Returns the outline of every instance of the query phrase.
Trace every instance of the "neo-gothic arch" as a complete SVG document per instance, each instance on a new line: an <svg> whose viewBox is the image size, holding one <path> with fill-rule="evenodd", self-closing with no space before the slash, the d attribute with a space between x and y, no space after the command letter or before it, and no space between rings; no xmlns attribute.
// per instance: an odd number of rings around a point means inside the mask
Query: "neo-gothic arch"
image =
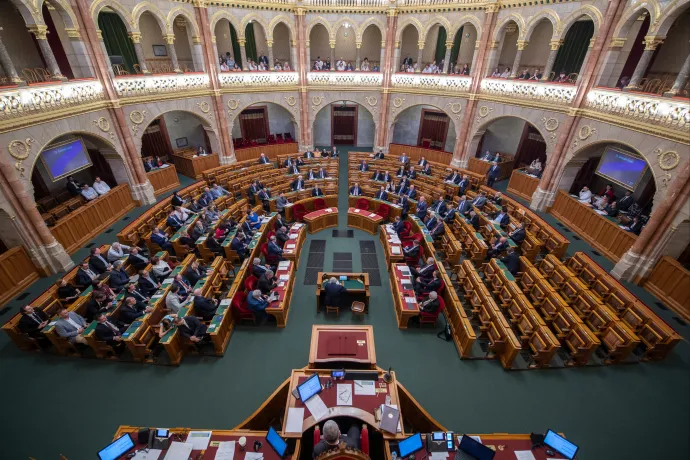
<svg viewBox="0 0 690 460"><path fill-rule="evenodd" d="M90 13L95 25L98 25L98 16L103 8L108 7L114 11L115 13L119 15L128 32L138 32L138 22L134 20L128 11L129 10L116 0L95 0L90 9Z"/></svg>
<svg viewBox="0 0 690 460"><path fill-rule="evenodd" d="M657 22L651 24L648 35L652 35L665 37L675 21L688 7L690 0L676 0L661 13Z"/></svg>
<svg viewBox="0 0 690 460"><path fill-rule="evenodd" d="M321 16L313 18L307 27L306 36L308 40L309 38L313 27L319 24L325 28L328 33L329 37L332 35L331 26L328 20Z"/></svg>
<svg viewBox="0 0 690 460"><path fill-rule="evenodd" d="M448 109L436 104L432 101L411 100L413 101L400 107L396 111L390 118L388 125L387 135L388 137L386 144L390 144L392 142L394 127L401 115L408 110L414 107L421 106L427 106L432 107L444 113L448 116L451 123L453 123L455 129L456 135L460 132L460 128L461 122L457 115L448 110ZM454 104L459 103L454 101L449 104Z"/></svg>
<svg viewBox="0 0 690 460"><path fill-rule="evenodd" d="M295 132L299 134L299 122L300 124L299 111L297 105L291 106L285 103L283 98L279 96L272 100L262 93L256 93L254 94L248 94L247 97L237 101L238 105L232 108L232 111L229 112L228 123L228 129L231 133L235 122L243 110L254 105L264 103L270 103L279 106L287 111L292 116L292 121L295 125Z"/></svg>
<svg viewBox="0 0 690 460"><path fill-rule="evenodd" d="M350 94L348 97L337 96L329 92L321 93L324 96L315 96L320 98L320 102L317 111L317 107L312 106L312 111L309 116L308 125L313 133L313 127L318 113L327 108L332 104L336 102L353 102L366 109L371 114L374 125L374 139L378 139L378 131L379 127L378 122L379 117L378 110L378 106L372 106L364 100L367 96Z"/></svg>
<svg viewBox="0 0 690 460"><path fill-rule="evenodd" d="M334 23L331 28L330 35L330 40L335 40L339 29L346 23L351 25L357 34L356 22L352 18L345 16Z"/></svg>
<svg viewBox="0 0 690 460"><path fill-rule="evenodd" d="M292 26L289 19L286 15L280 14L272 19L268 25L266 32L266 36L267 40L273 40L274 31L278 24L282 23L288 28L290 35L291 39L294 40L295 36Z"/></svg>
<svg viewBox="0 0 690 460"><path fill-rule="evenodd" d="M623 12L614 32L613 37L623 39L627 38L628 33L632 25L644 10L650 15L650 30L659 20L660 8L656 0L648 0L644 2L636 4L627 9Z"/></svg>
<svg viewBox="0 0 690 460"><path fill-rule="evenodd" d="M263 29L265 35L267 36L268 32L268 26L262 17L254 13L250 13L242 18L240 25L240 30L237 29L238 39L245 39L245 34L246 26L252 21L259 24Z"/></svg>
<svg viewBox="0 0 690 460"><path fill-rule="evenodd" d="M564 39L569 30L582 16L586 16L590 18L594 25L594 32L592 38L596 38L603 20L603 17L600 11L596 8L590 5L586 5L575 11L563 20L559 33L554 35L554 39Z"/></svg>
<svg viewBox="0 0 690 460"><path fill-rule="evenodd" d="M145 1L137 4L137 5L132 11L132 17L136 24L139 29L140 21L142 14L147 12L153 16L161 29L161 33L164 35L168 33L173 33L168 31L167 23L165 15L161 12L159 8L147 1Z"/></svg>
<svg viewBox="0 0 690 460"><path fill-rule="evenodd" d="M234 28L237 33L239 39L240 27L240 23L236 19L236 18L226 11L222 10L215 13L212 17L210 21L210 29L214 35L218 22L224 19L228 21Z"/></svg>
<svg viewBox="0 0 690 460"><path fill-rule="evenodd" d="M553 30L552 38L560 34L561 21L557 13L549 8L541 11L536 15L530 18L524 31L524 35L518 38L528 41L535 29L541 21L545 19L551 22Z"/></svg>
<svg viewBox="0 0 690 460"><path fill-rule="evenodd" d="M379 19L375 17L371 17L364 22L360 25L359 29L356 30L356 37L357 41L361 42L363 38L364 33L370 26L374 26L378 28L382 38L382 40L385 36L385 26Z"/></svg>
<svg viewBox="0 0 690 460"><path fill-rule="evenodd" d="M413 17L408 17L398 25L396 32L396 36L395 41L398 45L401 41L404 30L409 26L413 26L417 30L418 36L418 41L421 41L422 39L424 27L419 20Z"/></svg>
<svg viewBox="0 0 690 460"><path fill-rule="evenodd" d="M39 1L40 5L38 5L39 11L42 7L42 4L46 2L51 6L53 6L59 14L63 21L65 28L75 29L79 30L79 25L76 16L69 3L65 0L42 0L44 1Z"/></svg>
<svg viewBox="0 0 690 460"><path fill-rule="evenodd" d="M167 33L170 34L175 33L173 28L175 19L181 15L186 19L188 24L192 27L193 31L192 36L195 37L200 37L200 31L198 26L193 15L190 11L183 7L176 7L168 13L166 21Z"/></svg>
<svg viewBox="0 0 690 460"><path fill-rule="evenodd" d="M523 32L526 28L523 18L519 15L515 13L511 13L502 19L502 21L496 26L493 39L495 41L501 41L506 26L510 21L515 22L518 28L518 40L523 34Z"/></svg>
<svg viewBox="0 0 690 460"><path fill-rule="evenodd" d="M206 130L210 130L209 139L212 145L212 151L220 151L220 143L219 128L217 127L214 119L209 120L199 113L186 108L171 106L166 107L161 110L157 110L153 113L153 109L161 109L157 104L146 104L147 109L151 110L150 115L150 120L148 113L146 117L148 121L145 126L142 122L141 129L134 133L133 138L136 147L141 151L143 137L146 130L154 120L158 119L169 113L180 112L191 115L200 122L201 126Z"/></svg>
<svg viewBox="0 0 690 460"><path fill-rule="evenodd" d="M448 35L448 37L454 39L456 35L460 28L469 23L474 27L476 31L477 41L480 39L482 31L481 23L477 17L472 15L465 15L458 20L453 22L456 26Z"/></svg>
<svg viewBox="0 0 690 460"><path fill-rule="evenodd" d="M537 130L544 140L546 144L546 149L545 153L547 156L547 161L548 163L548 158L554 147L554 144L547 142L550 137L549 132L545 130L542 126L527 117L512 113L508 114L501 114L494 117L483 120L481 122L473 132L471 138L469 149L470 152L475 152L479 146L479 142L486 129L498 120L506 118L512 118L519 119L527 123Z"/></svg>
<svg viewBox="0 0 690 460"><path fill-rule="evenodd" d="M24 19L26 25L40 25L44 24L40 8L35 7L29 0L10 0L16 8Z"/></svg>
<svg viewBox="0 0 690 460"><path fill-rule="evenodd" d="M452 27L449 21L443 16L436 16L428 21L423 30L423 32L418 41L426 41L426 37L430 30L434 25L438 25L442 27L446 30L446 33L450 33Z"/></svg>

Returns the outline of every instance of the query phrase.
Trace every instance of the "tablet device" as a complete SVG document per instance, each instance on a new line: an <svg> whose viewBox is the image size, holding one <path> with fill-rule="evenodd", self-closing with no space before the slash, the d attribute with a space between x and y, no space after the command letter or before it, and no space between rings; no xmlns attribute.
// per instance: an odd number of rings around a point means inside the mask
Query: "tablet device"
<svg viewBox="0 0 690 460"><path fill-rule="evenodd" d="M273 427L270 427L266 436L266 440L280 458L284 458L287 450L287 442L277 433Z"/></svg>
<svg viewBox="0 0 690 460"><path fill-rule="evenodd" d="M318 374L314 374L309 378L297 387L298 392L300 396L300 401L305 402L317 394L321 392L322 388Z"/></svg>
<svg viewBox="0 0 690 460"><path fill-rule="evenodd" d="M117 460L128 451L133 448L135 444L129 433L126 433L98 452L98 458L101 460Z"/></svg>
<svg viewBox="0 0 690 460"><path fill-rule="evenodd" d="M574 459L579 449L579 447L558 434L549 429L544 437L544 444L550 447L565 457L570 460Z"/></svg>
<svg viewBox="0 0 690 460"><path fill-rule="evenodd" d="M421 435L418 433L403 440L398 443L399 457L404 458L415 452L421 450L423 446Z"/></svg>

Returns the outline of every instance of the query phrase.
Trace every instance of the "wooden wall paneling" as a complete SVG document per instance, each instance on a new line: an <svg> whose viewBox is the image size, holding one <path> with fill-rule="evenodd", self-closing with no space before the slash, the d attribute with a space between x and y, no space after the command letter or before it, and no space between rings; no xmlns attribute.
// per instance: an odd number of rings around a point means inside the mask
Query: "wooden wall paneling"
<svg viewBox="0 0 690 460"><path fill-rule="evenodd" d="M9 249L0 256L0 307L10 300L21 291L39 278L39 273L37 269L22 246L18 246Z"/></svg>

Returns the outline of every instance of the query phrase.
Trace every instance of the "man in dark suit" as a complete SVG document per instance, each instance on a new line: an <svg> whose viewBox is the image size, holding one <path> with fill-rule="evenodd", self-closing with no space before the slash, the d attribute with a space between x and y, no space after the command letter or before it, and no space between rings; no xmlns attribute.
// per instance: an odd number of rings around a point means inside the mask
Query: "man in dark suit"
<svg viewBox="0 0 690 460"><path fill-rule="evenodd" d="M436 224L431 228L429 229L432 237L435 240L439 239L445 232L445 228L444 221L442 220L438 220Z"/></svg>
<svg viewBox="0 0 690 460"><path fill-rule="evenodd" d="M403 248L403 255L407 258L418 260L420 253L420 248L419 241L415 240L413 240L413 244L410 246Z"/></svg>
<svg viewBox="0 0 690 460"><path fill-rule="evenodd" d="M139 290L145 295L149 297L155 293L160 286L161 285L152 278L147 270L141 270L139 273L139 278L138 282L139 286Z"/></svg>
<svg viewBox="0 0 690 460"><path fill-rule="evenodd" d="M426 175L431 175L432 173L431 165L430 164L426 164L423 168L421 172L422 173Z"/></svg>
<svg viewBox="0 0 690 460"><path fill-rule="evenodd" d="M281 257L283 253L283 251L279 245L276 243L277 239L275 235L272 235L269 239L268 245L267 248L268 254L274 256Z"/></svg>
<svg viewBox="0 0 690 460"><path fill-rule="evenodd" d="M507 249L507 254L505 257L501 258L501 262L505 265L512 275L516 276L519 270L520 264L519 255L512 246Z"/></svg>
<svg viewBox="0 0 690 460"><path fill-rule="evenodd" d="M461 175L455 170L445 178L445 181L451 183L455 184L459 184L461 180Z"/></svg>
<svg viewBox="0 0 690 460"><path fill-rule="evenodd" d="M125 292L125 297L134 297L137 302L148 303L149 299L147 296L137 289L137 285L133 283L127 285Z"/></svg>
<svg viewBox="0 0 690 460"><path fill-rule="evenodd" d="M234 236L231 242L230 246L232 250L236 252L242 261L244 260L248 253L248 246L241 240L240 236L241 232L237 232Z"/></svg>
<svg viewBox="0 0 690 460"><path fill-rule="evenodd" d="M26 305L21 307L20 311L22 315L17 325L21 332L31 337L40 341L39 343L43 341L47 341L40 332L48 323L50 319L47 314L40 310L34 309L31 305ZM44 342L46 346L50 344Z"/></svg>
<svg viewBox="0 0 690 460"><path fill-rule="evenodd" d="M113 265L113 269L109 273L109 277L108 282L111 289L116 293L121 291L129 282L129 276L123 268L123 262L120 260L116 260Z"/></svg>
<svg viewBox="0 0 690 460"><path fill-rule="evenodd" d="M359 171L364 172L368 172L369 170L369 166L366 160L362 160L359 167Z"/></svg>
<svg viewBox="0 0 690 460"><path fill-rule="evenodd" d="M639 216L635 216L630 224L626 228L626 230L631 232L637 235L639 235L643 227L643 223Z"/></svg>
<svg viewBox="0 0 690 460"><path fill-rule="evenodd" d="M68 176L66 186L67 190L69 191L72 196L79 196L81 193L82 186L84 185L74 179L73 176Z"/></svg>
<svg viewBox="0 0 690 460"><path fill-rule="evenodd" d="M250 186L247 191L247 196L249 201L253 204L255 204L255 197L258 193L260 189L259 184L258 186L258 181L254 181Z"/></svg>
<svg viewBox="0 0 690 460"><path fill-rule="evenodd" d="M312 194L311 192L312 197L317 197L324 196L322 189L320 188L318 184L315 184L314 188L312 190Z"/></svg>
<svg viewBox="0 0 690 460"><path fill-rule="evenodd" d="M510 218L507 212L505 212L504 208L500 208L500 209L493 219L493 223L498 223L501 227L505 229L508 225L510 222Z"/></svg>
<svg viewBox="0 0 690 460"><path fill-rule="evenodd" d="M433 228L439 220L436 213L432 211L427 213L427 217L424 221L425 224L427 228L427 230L431 230L432 226Z"/></svg>
<svg viewBox="0 0 690 460"><path fill-rule="evenodd" d="M438 214L442 217L447 213L447 207L442 197L439 197L432 205L430 209L437 213Z"/></svg>
<svg viewBox="0 0 690 460"><path fill-rule="evenodd" d="M410 168L407 174L409 180L410 179L416 179L417 177L416 170L415 172L414 167L410 167Z"/></svg>
<svg viewBox="0 0 690 460"><path fill-rule="evenodd" d="M374 155L374 159L377 160L381 159L381 160L385 158L385 155L383 151L379 151Z"/></svg>
<svg viewBox="0 0 690 460"><path fill-rule="evenodd" d="M383 186L381 186L379 191L376 193L375 198L381 200L387 201L388 199L388 195Z"/></svg>
<svg viewBox="0 0 690 460"><path fill-rule="evenodd" d="M422 166L423 167L427 165L428 163L428 162L423 155L418 162L418 166Z"/></svg>
<svg viewBox="0 0 690 460"><path fill-rule="evenodd" d="M355 196L361 196L362 194L362 190L360 186L359 187L359 182L357 182L350 188L349 193L350 195Z"/></svg>
<svg viewBox="0 0 690 460"><path fill-rule="evenodd" d="M474 210L471 210L467 219L467 222L476 230L480 229L479 228L479 217Z"/></svg>
<svg viewBox="0 0 690 460"><path fill-rule="evenodd" d="M396 176L399 177L405 176L408 174L405 168L405 166L400 166L396 173Z"/></svg>
<svg viewBox="0 0 690 460"><path fill-rule="evenodd" d="M193 286L180 274L174 275L173 285L177 285L179 289L177 294L182 297L186 297L187 295L191 294Z"/></svg>
<svg viewBox="0 0 690 460"><path fill-rule="evenodd" d="M394 222L391 224L393 229L395 230L398 235L404 230L404 223L401 219L400 216L396 216Z"/></svg>
<svg viewBox="0 0 690 460"><path fill-rule="evenodd" d="M312 151L308 150L303 154L304 158L309 159L313 159L314 157L314 155Z"/></svg>
<svg viewBox="0 0 690 460"><path fill-rule="evenodd" d="M261 153L259 160L259 164L266 164L270 163L270 160L266 157L264 153Z"/></svg>
<svg viewBox="0 0 690 460"><path fill-rule="evenodd" d="M224 257L225 255L224 249L219 241L212 234L207 237L206 243L206 247L215 255L220 257Z"/></svg>
<svg viewBox="0 0 690 460"><path fill-rule="evenodd" d="M417 192L414 184L411 184L409 188L406 193L407 196L411 199L416 199L417 196Z"/></svg>
<svg viewBox="0 0 690 460"><path fill-rule="evenodd" d="M138 318L152 311L152 307L146 305L138 301L134 297L126 296L124 303L120 306L120 310L118 321L124 325L129 325Z"/></svg>
<svg viewBox="0 0 690 460"><path fill-rule="evenodd" d="M171 212L166 221L166 224L176 231L180 229L184 224L184 223L180 221L175 212Z"/></svg>
<svg viewBox="0 0 690 460"><path fill-rule="evenodd" d="M493 258L498 256L503 251L508 247L507 238L505 237L501 237L494 241L494 242L490 248L487 253L487 259Z"/></svg>
<svg viewBox="0 0 690 460"><path fill-rule="evenodd" d="M371 178L372 180L377 181L382 180L383 176L383 172L382 174L379 170L375 170L375 171Z"/></svg>
<svg viewBox="0 0 690 460"><path fill-rule="evenodd" d="M97 324L94 332L97 340L104 342L113 348L118 353L124 350L124 344L122 336L122 331L114 324L109 320L106 314L102 313L99 313L96 318Z"/></svg>
<svg viewBox="0 0 690 460"><path fill-rule="evenodd" d="M411 66L413 65L413 61L411 57L408 55L406 55L406 56L403 60L402 64L406 66Z"/></svg>
<svg viewBox="0 0 690 460"><path fill-rule="evenodd" d="M97 292L93 294L91 299L87 305L86 311L85 318L89 322L94 320L97 314L106 311L110 308L110 304L107 300L107 298L105 294L101 292Z"/></svg>
<svg viewBox="0 0 690 460"><path fill-rule="evenodd" d="M329 178L329 175L327 171L322 167L318 169L317 178L320 179L324 179Z"/></svg>
<svg viewBox="0 0 690 460"><path fill-rule="evenodd" d="M105 258L101 254L100 248L95 247L91 248L89 260L89 266L91 270L101 275L113 267L105 260Z"/></svg>
<svg viewBox="0 0 690 460"><path fill-rule="evenodd" d="M437 312L440 306L440 303L438 299L438 294L434 291L428 292L428 297L419 304L421 311L429 314L433 314Z"/></svg>
<svg viewBox="0 0 690 460"><path fill-rule="evenodd" d="M523 242L526 237L526 232L525 225L524 223L520 223L517 229L510 233L509 236L517 245L519 245Z"/></svg>
<svg viewBox="0 0 690 460"><path fill-rule="evenodd" d="M492 202L497 206L502 206L503 202L503 200L501 192L497 192L491 199Z"/></svg>
<svg viewBox="0 0 690 460"><path fill-rule="evenodd" d="M283 248L285 244L290 238L286 227L283 226L276 230L276 243L282 248Z"/></svg>
<svg viewBox="0 0 690 460"><path fill-rule="evenodd" d="M298 156L295 160L294 163L297 167L302 166L305 164L301 157Z"/></svg>
<svg viewBox="0 0 690 460"><path fill-rule="evenodd" d="M619 209L617 208L617 204L616 200L605 207L605 214L610 217L615 217L619 214Z"/></svg>
<svg viewBox="0 0 690 460"><path fill-rule="evenodd" d="M277 287L276 279L275 279L273 270L266 270L261 276L258 281L257 288L261 291L263 295L268 295L271 291Z"/></svg>
<svg viewBox="0 0 690 460"><path fill-rule="evenodd" d="M462 179L458 184L459 188L459 196L460 196L464 195L470 183L470 179L465 174Z"/></svg>
<svg viewBox="0 0 690 460"><path fill-rule="evenodd" d="M617 209L623 212L626 212L634 202L630 191L626 191L624 197L620 198L617 202Z"/></svg>
<svg viewBox="0 0 690 460"><path fill-rule="evenodd" d="M400 195L399 199L397 204L401 207L401 214L404 220L409 212L409 197L406 195Z"/></svg>
<svg viewBox="0 0 690 460"><path fill-rule="evenodd" d="M141 270L147 267L150 261L146 258L140 254L140 250L136 247L131 247L130 254L127 259L127 262L131 265L137 270Z"/></svg>
<svg viewBox="0 0 690 460"><path fill-rule="evenodd" d="M200 280L206 276L205 271L200 268L198 262L194 261L185 271L183 275L189 282L190 285L193 286Z"/></svg>
<svg viewBox="0 0 690 460"><path fill-rule="evenodd" d="M294 191L303 190L305 186L304 183L303 177L301 175L291 183L291 189Z"/></svg>
<svg viewBox="0 0 690 460"><path fill-rule="evenodd" d="M287 158L284 162L283 166L286 168L287 168L291 167L294 163L295 162L291 159L293 158Z"/></svg>
<svg viewBox="0 0 690 460"><path fill-rule="evenodd" d="M255 259L252 262L252 273L255 277L260 278L266 271L270 269L268 265L262 265L261 263L261 259L257 258L253 258Z"/></svg>
<svg viewBox="0 0 690 460"><path fill-rule="evenodd" d="M493 187L494 184L498 177L499 173L499 167L498 167L496 162L493 162L491 167L488 172L487 183L489 187Z"/></svg>
<svg viewBox="0 0 690 460"><path fill-rule="evenodd" d="M360 450L360 431L356 424L353 424L348 431L347 435L342 435L338 426L334 420L329 420L325 422L323 429L323 438L313 447L313 458L316 458L326 452L337 449L340 443L345 443L348 449L355 450Z"/></svg>
<svg viewBox="0 0 690 460"><path fill-rule="evenodd" d="M429 292L438 290L441 286L441 281L439 277L439 273L437 270L433 270L431 278L424 278L420 277L415 280L414 289L417 295L424 295L429 293Z"/></svg>
<svg viewBox="0 0 690 460"><path fill-rule="evenodd" d="M260 201L261 201L265 210L269 210L270 206L269 201L271 197L270 190L266 188L262 188L259 192L257 196Z"/></svg>
<svg viewBox="0 0 690 460"><path fill-rule="evenodd" d="M195 311L197 315L202 317L204 321L210 321L214 316L218 306L218 300L211 298L206 298L202 296L202 289L196 289L193 291L194 301L193 303Z"/></svg>
<svg viewBox="0 0 690 460"><path fill-rule="evenodd" d="M98 278L97 273L92 270L89 266L89 262L83 262L80 267L77 271L75 278L75 284L82 289L82 290L91 285L92 281Z"/></svg>
<svg viewBox="0 0 690 460"><path fill-rule="evenodd" d="M177 317L173 320L175 325L182 336L183 337L193 342L198 343L205 339L207 328L203 323L194 316L188 316L184 317Z"/></svg>
<svg viewBox="0 0 690 460"><path fill-rule="evenodd" d="M288 174L299 174L300 172L298 167L296 163L294 163L289 167L288 168Z"/></svg>
<svg viewBox="0 0 690 460"><path fill-rule="evenodd" d="M159 228L154 228L151 235L151 239L152 243L156 244L163 250L168 251L171 255L175 255L175 253L172 244L169 240L166 234L162 232Z"/></svg>
<svg viewBox="0 0 690 460"><path fill-rule="evenodd" d="M468 201L466 196L462 195L460 198L457 208L457 212L462 216L468 214L469 212L472 208L471 202Z"/></svg>
<svg viewBox="0 0 690 460"><path fill-rule="evenodd" d="M421 196L417 204L417 210L416 214L419 219L423 220L426 216L428 208L428 205L426 201L424 196Z"/></svg>
<svg viewBox="0 0 690 460"><path fill-rule="evenodd" d="M334 306L339 307L343 302L343 298L346 293L347 295L347 289L339 283L335 277L331 277L328 281L324 287L325 294L324 303L325 306Z"/></svg>
<svg viewBox="0 0 690 460"><path fill-rule="evenodd" d="M387 182L391 182L392 180L392 176L386 171L385 171L382 178L380 180L386 181Z"/></svg>
<svg viewBox="0 0 690 460"><path fill-rule="evenodd" d="M408 187L407 182L404 177L403 178L398 185L395 190L395 194L401 195L405 193L407 191Z"/></svg>
<svg viewBox="0 0 690 460"><path fill-rule="evenodd" d="M487 200L485 191L481 191L474 199L472 202L472 205L480 209L486 204Z"/></svg>

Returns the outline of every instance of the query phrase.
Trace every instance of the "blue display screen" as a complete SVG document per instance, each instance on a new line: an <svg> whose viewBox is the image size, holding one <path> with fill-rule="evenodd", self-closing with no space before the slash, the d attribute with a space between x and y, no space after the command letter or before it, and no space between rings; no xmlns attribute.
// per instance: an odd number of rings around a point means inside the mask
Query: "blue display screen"
<svg viewBox="0 0 690 460"><path fill-rule="evenodd" d="M399 442L398 447L400 454L399 456L403 458L421 449L423 445L422 442L421 434L418 433L412 436L411 436L406 439Z"/></svg>
<svg viewBox="0 0 690 460"><path fill-rule="evenodd" d="M321 385L320 380L318 374L314 374L314 375L298 386L298 390L301 402L305 402L313 396L317 394L321 391Z"/></svg>
<svg viewBox="0 0 690 460"><path fill-rule="evenodd" d="M287 444L285 440L271 427L270 427L268 432L266 436L266 439L269 444L276 452L281 458L285 455L287 448Z"/></svg>
<svg viewBox="0 0 690 460"><path fill-rule="evenodd" d="M77 139L68 143L44 150L41 155L44 164L50 175L54 181L67 176L74 172L91 166L91 161L88 155L85 147L81 139Z"/></svg>
<svg viewBox="0 0 690 460"><path fill-rule="evenodd" d="M636 157L612 148L607 148L601 158L595 174L612 180L622 186L631 190L639 183L647 168L647 162L642 158Z"/></svg>
<svg viewBox="0 0 690 460"><path fill-rule="evenodd" d="M573 459L578 451L579 447L564 438L551 430L548 430L547 434L546 434L544 439L544 443L558 452L568 459Z"/></svg>
<svg viewBox="0 0 690 460"><path fill-rule="evenodd" d="M129 434L125 434L103 449L98 453L99 460L117 460L125 453L129 450L134 447L134 442Z"/></svg>

